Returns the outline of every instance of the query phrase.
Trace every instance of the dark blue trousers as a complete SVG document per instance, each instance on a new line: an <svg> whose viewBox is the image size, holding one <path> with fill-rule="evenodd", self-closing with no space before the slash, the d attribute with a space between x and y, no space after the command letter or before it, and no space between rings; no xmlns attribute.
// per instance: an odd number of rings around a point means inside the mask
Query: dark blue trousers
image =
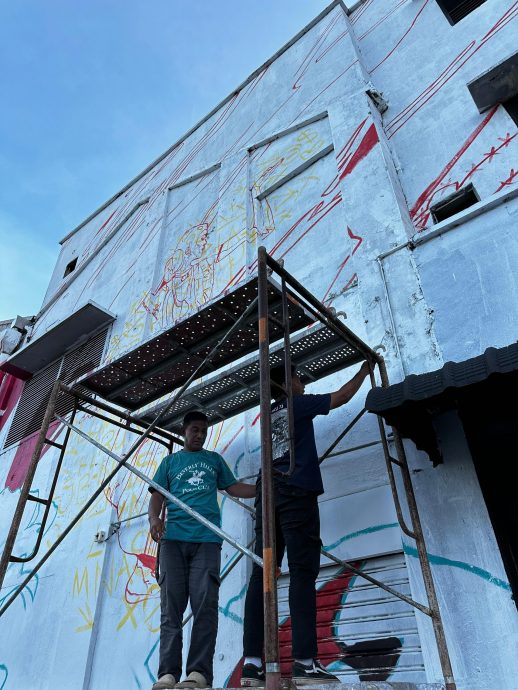
<svg viewBox="0 0 518 690"><path fill-rule="evenodd" d="M287 553L290 578L289 593L289 603L292 628L292 657L299 659L314 658L318 657L316 630L316 591L315 584L318 576L320 563L320 525L318 504L316 494L304 493L288 487L280 487L277 482L274 489L275 495L276 552L277 563L280 567L285 549ZM254 563L245 601L244 636L243 640L244 656L262 657L264 640L263 589L263 569ZM256 538L255 553L262 557L262 517L261 494L259 490L256 497Z"/></svg>

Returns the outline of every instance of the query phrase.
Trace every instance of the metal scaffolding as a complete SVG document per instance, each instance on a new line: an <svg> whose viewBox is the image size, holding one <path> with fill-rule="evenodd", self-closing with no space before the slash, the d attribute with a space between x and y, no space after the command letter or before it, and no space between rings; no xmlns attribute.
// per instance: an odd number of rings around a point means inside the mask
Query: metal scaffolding
<svg viewBox="0 0 518 690"><path fill-rule="evenodd" d="M257 261L257 277L131 353L90 373L71 386L58 381L54 384L0 561L0 588L10 562L28 562L38 554L59 473L71 433L76 433L116 461L116 465L61 534L0 609L1 616L111 482L123 466L228 542L240 552L227 571L245 554L263 568L266 690L280 690L280 669L273 485L274 471L272 462L270 366L284 362L287 382L290 447L290 474L294 467L293 399L291 393L291 362L302 363L302 376L311 381L362 361L370 362L370 384L375 387L374 366L378 366L382 387L388 387L389 383L384 359L364 343L290 274L260 246ZM146 438L158 442L171 452L174 444L183 444L170 430L189 409L204 409L204 400L211 400L209 419L212 424L260 403L260 416L263 534L262 559L246 547L161 487L128 462ZM383 418L378 417L379 432L399 524L404 534L415 541L427 599L427 605L416 601L324 550L324 556L416 608L431 619L434 631L446 690L456 690L439 606L404 448L397 429L392 429L396 458L391 455ZM124 455L120 456L103 446L75 425L74 418L79 410L138 435ZM42 524L33 550L27 557L13 556L13 550L27 501L37 501L45 506ZM60 452L49 495L45 500L33 495L30 490L43 449L49 445L57 447ZM243 365L229 374L224 370L214 379L188 390L192 382L203 374L225 367L258 348L258 362ZM174 395L150 414L130 414L127 409L136 410L174 389ZM59 420L66 428L63 443L58 444L46 437L52 420ZM60 395L72 398L70 419L66 419L55 412ZM365 413L364 408L352 421L320 458L321 463ZM406 523L396 481L395 467L401 476L411 524ZM269 345L282 338L283 347L275 349ZM317 331L306 331L315 321L321 324ZM163 419L169 423L169 429L159 425ZM306 328L302 337L291 334Z"/></svg>

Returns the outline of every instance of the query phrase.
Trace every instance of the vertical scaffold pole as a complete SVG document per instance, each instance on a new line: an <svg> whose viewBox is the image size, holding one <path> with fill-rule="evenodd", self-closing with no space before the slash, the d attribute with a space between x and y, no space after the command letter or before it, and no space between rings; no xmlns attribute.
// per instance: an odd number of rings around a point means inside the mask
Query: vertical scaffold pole
<svg viewBox="0 0 518 690"><path fill-rule="evenodd" d="M260 414L262 486L263 578L263 590L266 690L280 690L280 670L278 628L278 611L276 573L275 534L275 521L274 512L271 423L271 406L268 317L268 283L267 278L266 251L264 247L258 247L258 317L259 339L260 389Z"/></svg>

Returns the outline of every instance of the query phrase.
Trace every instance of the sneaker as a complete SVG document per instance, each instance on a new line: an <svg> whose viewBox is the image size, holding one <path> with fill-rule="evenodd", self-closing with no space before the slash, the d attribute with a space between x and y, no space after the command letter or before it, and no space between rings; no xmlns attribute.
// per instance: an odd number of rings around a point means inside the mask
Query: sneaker
<svg viewBox="0 0 518 690"><path fill-rule="evenodd" d="M185 680L181 682L176 684L176 688L192 689L201 688L208 688L208 683L205 677L201 673L194 671L190 672Z"/></svg>
<svg viewBox="0 0 518 690"><path fill-rule="evenodd" d="M152 686L152 690L169 690L175 688L176 682L175 677L171 674L165 674L158 679Z"/></svg>
<svg viewBox="0 0 518 690"><path fill-rule="evenodd" d="M311 664L307 666L297 661L293 662L292 679L297 684L308 684L312 683L316 684L327 683L340 683L339 678L329 672L322 666L318 660L314 660Z"/></svg>
<svg viewBox="0 0 518 690"><path fill-rule="evenodd" d="M241 687L264 687L265 683L265 675L263 667L259 667L254 664L249 663L243 665L241 677Z"/></svg>

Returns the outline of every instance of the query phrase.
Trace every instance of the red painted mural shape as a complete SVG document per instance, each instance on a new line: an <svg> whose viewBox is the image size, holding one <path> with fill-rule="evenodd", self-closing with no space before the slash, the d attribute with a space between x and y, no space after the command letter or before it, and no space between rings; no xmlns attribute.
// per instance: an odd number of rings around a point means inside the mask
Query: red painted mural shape
<svg viewBox="0 0 518 690"><path fill-rule="evenodd" d="M448 177L456 165L476 140L494 116L498 108L494 106L471 133L448 163L444 167L439 174L427 187L421 194L410 211L410 215L417 229L421 231L425 229L430 216L430 208L434 201L434 197L448 189L454 192L462 188L486 163L490 163L501 150L508 147L512 141L516 138L517 134L512 135L508 133L504 136L498 138L498 143L490 147L490 150L484 153L479 161L471 165L467 173L463 174L461 178L456 180ZM500 191L504 186L511 185L516 174L512 168L509 178L501 182L495 192Z"/></svg>
<svg viewBox="0 0 518 690"><path fill-rule="evenodd" d="M25 381L24 381L4 372L0 371L0 431L2 430L14 409L19 399L24 386Z"/></svg>
<svg viewBox="0 0 518 690"><path fill-rule="evenodd" d="M364 641L351 645L346 645L336 638L334 630L338 614L355 575L349 571L341 571L332 579L324 584L317 592L317 635L319 659L323 665L328 667L338 661L355 669L361 680L386 680L392 672L399 658L402 643L400 639L395 637ZM292 638L291 619L289 616L279 627L279 638L281 674L286 677L291 677L291 648ZM230 675L225 687L234 688L240 687L241 672L244 659L241 658ZM361 567L361 563L351 563L357 568Z"/></svg>
<svg viewBox="0 0 518 690"><path fill-rule="evenodd" d="M5 482L5 487L13 491L21 488L25 479L30 462L38 437L38 430L25 439L19 444L14 457ZM62 425L56 420L50 424L47 436L50 440L54 440L61 430ZM40 460L51 446L45 445L40 456Z"/></svg>
<svg viewBox="0 0 518 690"><path fill-rule="evenodd" d="M514 1L510 6L490 29L479 40L473 39L445 68L414 100L390 120L386 122L386 128L388 139L392 138L425 104L435 96L438 92L487 42L491 40L510 22L518 18L518 1Z"/></svg>

